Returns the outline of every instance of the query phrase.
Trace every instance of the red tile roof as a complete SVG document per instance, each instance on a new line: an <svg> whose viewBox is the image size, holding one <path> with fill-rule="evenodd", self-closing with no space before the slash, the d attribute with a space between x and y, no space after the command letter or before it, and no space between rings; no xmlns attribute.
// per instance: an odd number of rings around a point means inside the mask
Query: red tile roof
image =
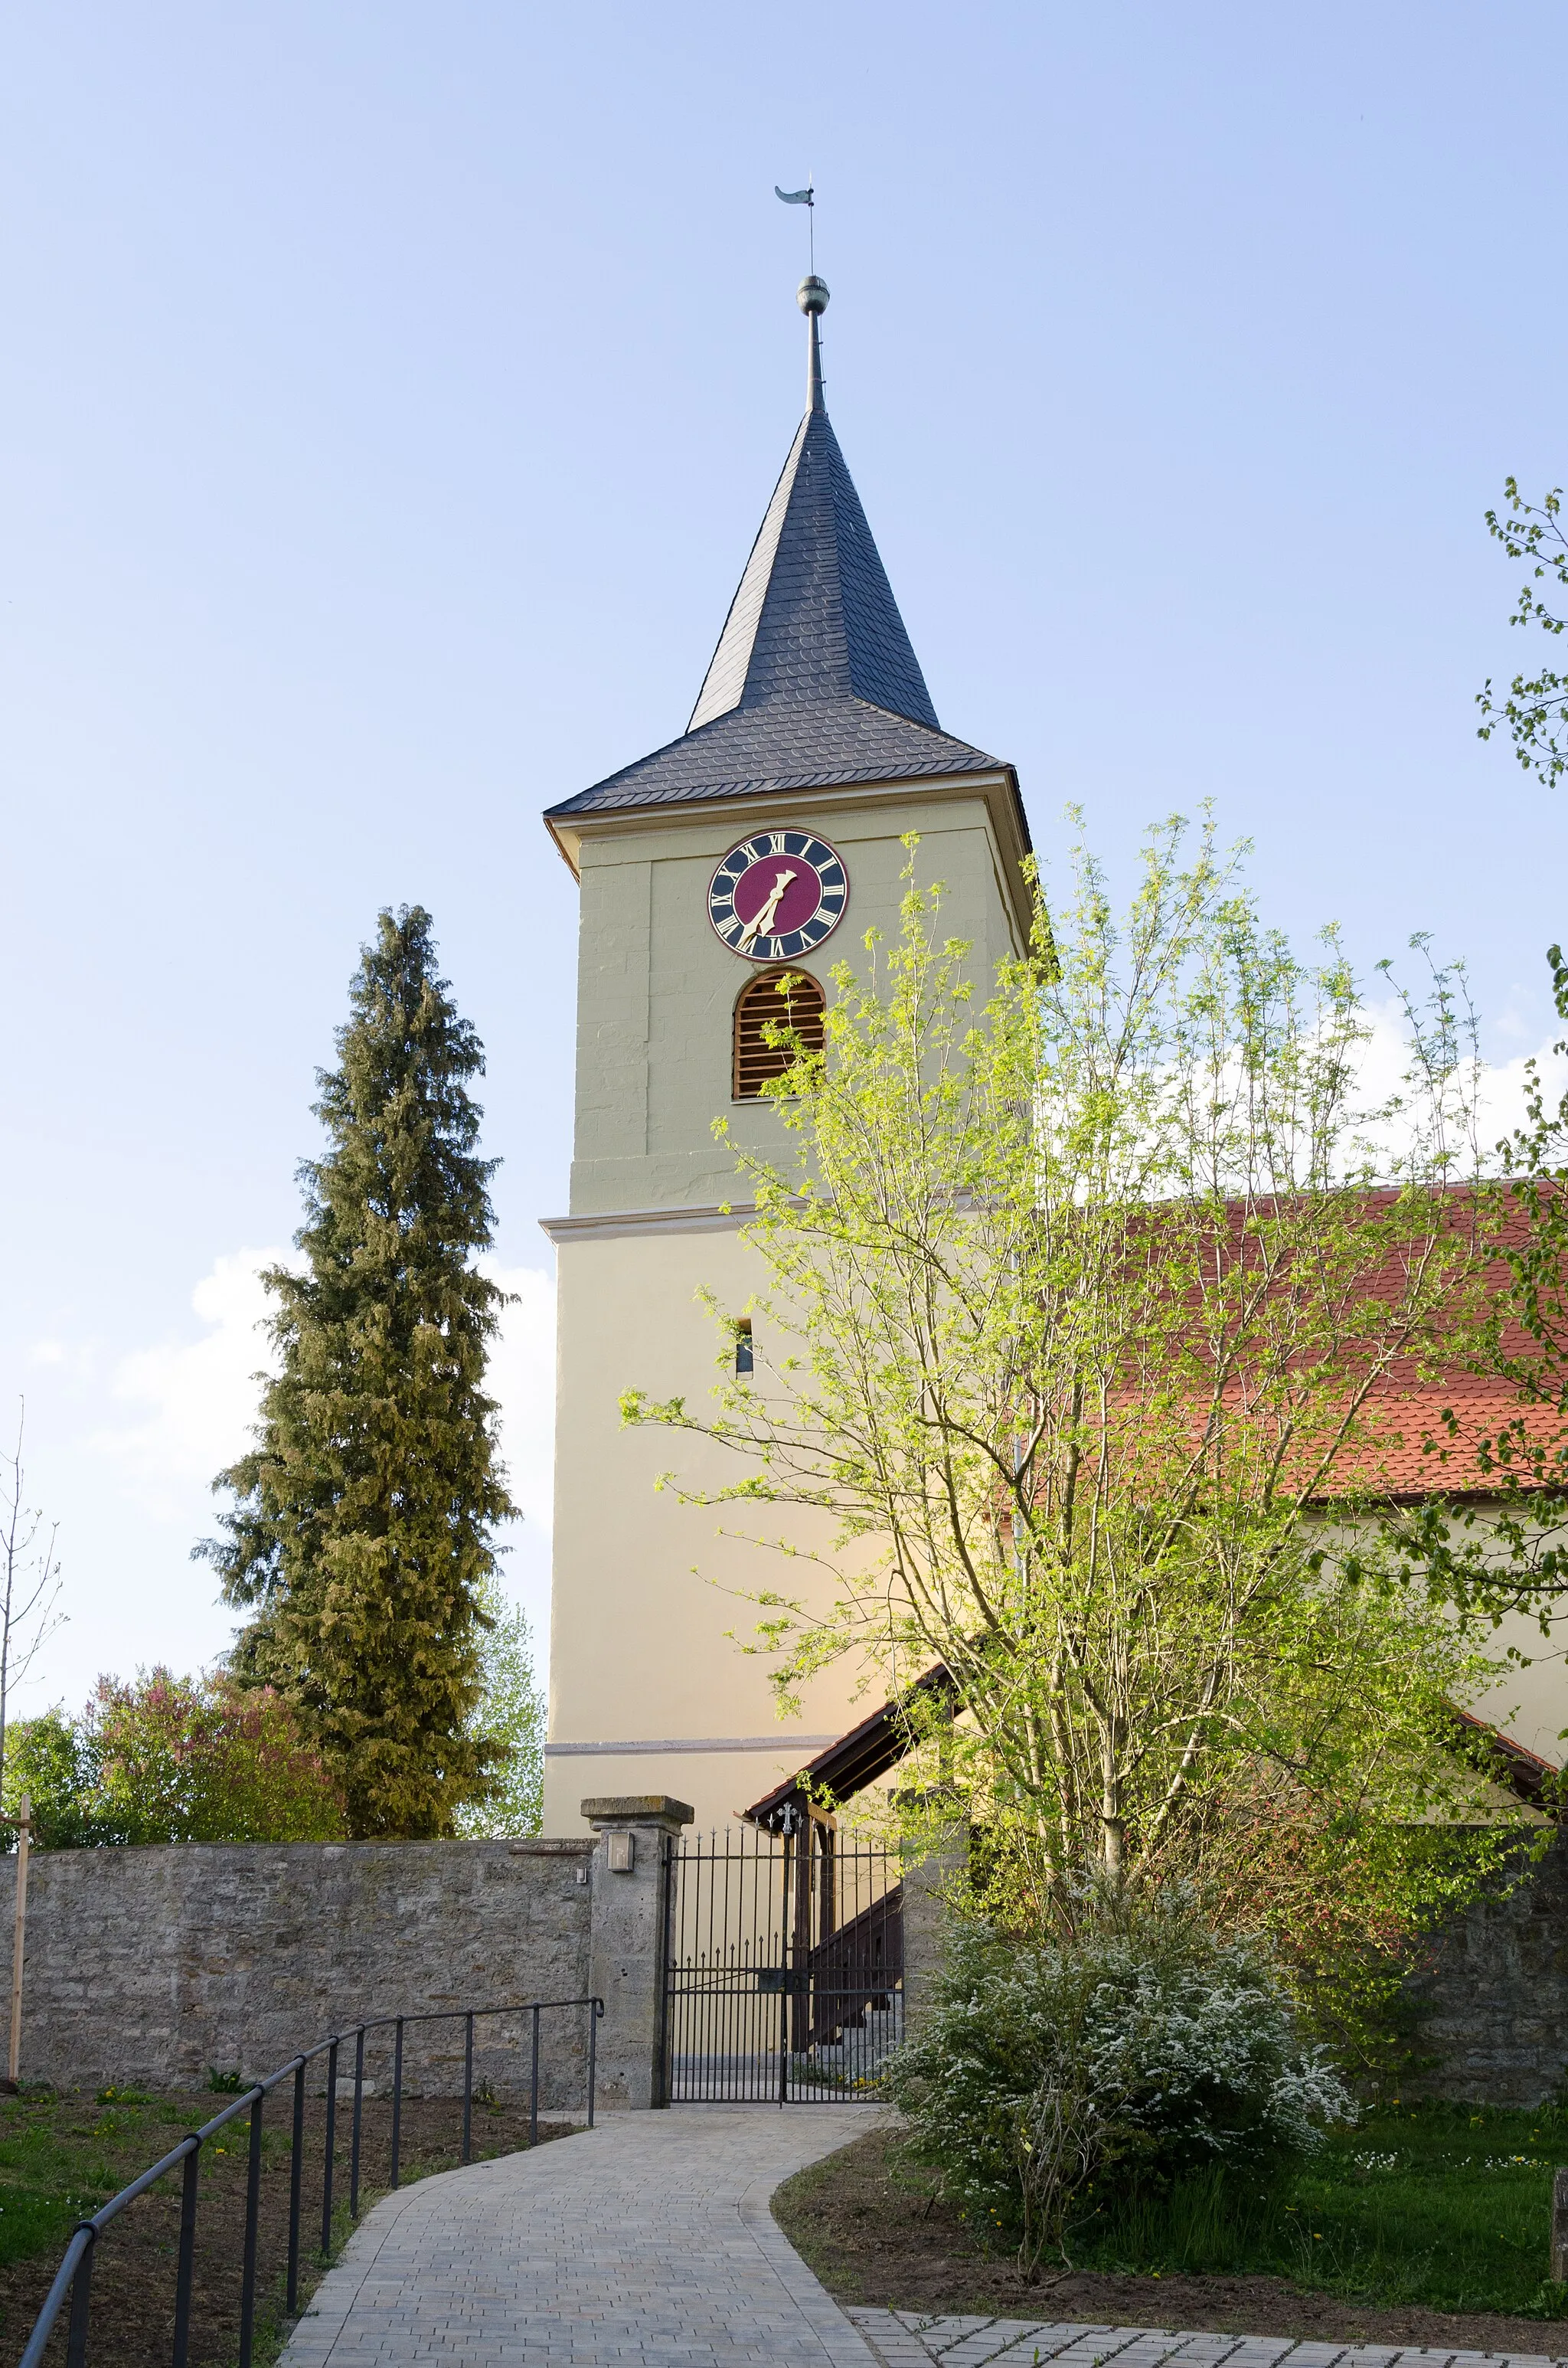
<svg viewBox="0 0 1568 2368"><path fill-rule="evenodd" d="M1528 1228L1527 1213L1516 1204L1497 1224L1483 1280L1483 1313L1501 1318L1494 1341L1477 1336L1472 1360L1458 1356L1439 1373L1420 1371L1413 1360L1393 1368L1368 1395L1369 1427L1376 1438L1345 1462L1344 1481L1410 1502L1438 1496L1496 1494L1499 1485L1480 1463L1478 1450L1511 1425L1521 1425L1531 1442L1544 1446L1565 1427L1550 1406L1525 1403L1517 1383L1496 1369L1496 1358L1528 1360L1539 1352L1522 1326L1507 1311L1514 1285L1506 1252L1525 1243ZM1365 1279L1364 1292L1396 1301L1403 1281L1403 1254L1394 1248L1377 1275ZM1443 1196L1455 1218L1464 1222L1472 1205L1471 1195L1458 1190ZM1386 1208L1392 1194L1369 1196Z"/></svg>
<svg viewBox="0 0 1568 2368"><path fill-rule="evenodd" d="M1426 1197L1431 1223L1417 1214L1385 1240L1380 1262L1369 1269L1338 1269L1330 1247L1317 1274L1310 1270L1311 1246L1280 1262L1278 1288L1288 1293L1305 1268L1304 1290L1322 1294L1306 1331L1318 1337L1312 1353L1344 1376L1343 1411L1349 1412L1369 1361L1385 1358L1401 1344L1401 1308L1421 1286L1424 1261L1446 1231L1471 1237L1479 1220L1491 1236L1475 1305L1460 1297L1477 1291L1477 1269L1469 1262L1454 1281L1451 1322L1470 1324L1475 1348L1433 1371L1427 1323L1412 1327L1409 1354L1395 1355L1356 1408L1353 1441L1340 1449L1322 1495L1329 1500L1364 1493L1404 1502L1438 1495L1496 1494L1477 1456L1483 1442L1520 1423L1532 1442L1544 1443L1567 1428L1547 1405L1525 1406L1517 1383L1497 1369L1498 1358L1529 1360L1535 1345L1506 1311L1514 1284L1506 1252L1527 1239L1528 1217L1517 1205L1500 1215L1463 1189L1451 1188ZM1228 1283L1251 1270L1262 1280L1279 1245L1268 1243L1267 1202L1234 1201L1213 1246L1211 1264ZM1145 1400L1134 1377L1123 1401L1132 1411L1154 1402L1162 1342L1176 1363L1178 1349L1201 1365L1208 1325L1228 1323L1223 1299L1210 1309L1204 1285L1188 1293L1192 1322L1154 1326L1145 1349L1152 1396ZM1336 1417L1332 1387L1302 1400L1300 1457L1312 1454ZM1233 1414L1246 1419L1249 1395L1244 1353L1221 1396ZM1370 1222L1385 1220L1401 1206L1402 1195L1390 1188L1359 1196ZM1266 1319L1256 1331L1260 1360L1290 1356L1289 1325L1270 1343ZM1266 1432L1282 1415L1267 1385L1252 1404ZM1391 1311L1386 1329L1369 1318L1369 1304L1381 1300ZM1245 1345L1247 1318L1231 1326L1230 1353Z"/></svg>

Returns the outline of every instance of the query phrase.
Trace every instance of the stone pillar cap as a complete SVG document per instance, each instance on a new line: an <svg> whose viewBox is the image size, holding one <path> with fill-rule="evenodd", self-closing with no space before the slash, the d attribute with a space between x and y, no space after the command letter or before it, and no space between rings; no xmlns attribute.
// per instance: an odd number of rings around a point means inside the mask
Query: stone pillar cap
<svg viewBox="0 0 1568 2368"><path fill-rule="evenodd" d="M655 1824L676 1835L682 1827L695 1822L694 1807L665 1794L624 1796L599 1796L584 1799L580 1804L580 1815L597 1830L608 1827Z"/></svg>

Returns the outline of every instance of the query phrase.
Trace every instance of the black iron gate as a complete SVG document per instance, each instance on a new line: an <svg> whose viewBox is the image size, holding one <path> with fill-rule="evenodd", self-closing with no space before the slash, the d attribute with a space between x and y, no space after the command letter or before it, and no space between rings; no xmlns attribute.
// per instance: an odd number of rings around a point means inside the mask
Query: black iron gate
<svg viewBox="0 0 1568 2368"><path fill-rule="evenodd" d="M840 2101L875 2097L881 2066L903 2032L903 1898L895 1857L881 1846L845 1838L823 1811L793 1805L782 1813L787 1830L775 1834L746 1827L684 1842L673 1858L665 2023L670 2100Z"/></svg>

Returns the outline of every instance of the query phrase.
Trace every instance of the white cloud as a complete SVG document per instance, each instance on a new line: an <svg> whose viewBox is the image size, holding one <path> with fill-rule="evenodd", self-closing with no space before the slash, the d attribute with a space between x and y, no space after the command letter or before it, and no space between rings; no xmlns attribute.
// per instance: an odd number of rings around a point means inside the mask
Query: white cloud
<svg viewBox="0 0 1568 2368"><path fill-rule="evenodd" d="M536 1269L506 1267L487 1260L485 1271L517 1300L504 1311L501 1338L493 1349L488 1386L501 1406L502 1443L511 1493L534 1535L548 1538L551 1522L555 1360L555 1289L551 1276Z"/></svg>
<svg viewBox="0 0 1568 2368"><path fill-rule="evenodd" d="M187 1511L194 1486L203 1490L218 1472L245 1450L257 1407L256 1372L272 1365L270 1347L259 1326L272 1307L260 1279L262 1269L287 1258L280 1251L242 1249L219 1258L192 1292L190 1305L204 1327L197 1339L168 1341L123 1356L115 1368L112 1387L117 1401L140 1410L139 1419L98 1434L94 1443L118 1463L133 1496L161 1519ZM486 1271L516 1300L506 1307L489 1370L490 1389L500 1404L503 1448L512 1493L535 1540L549 1537L551 1508L555 1342L554 1286L541 1270L487 1263Z"/></svg>
<svg viewBox="0 0 1568 2368"><path fill-rule="evenodd" d="M1483 1073L1481 1102L1481 1140L1488 1150L1496 1140L1526 1121L1526 1064L1531 1055L1522 1054L1505 1064L1486 1066ZM1553 1111L1568 1086L1568 1060L1553 1050L1556 1038L1540 1046L1534 1054L1547 1110Z"/></svg>
<svg viewBox="0 0 1568 2368"><path fill-rule="evenodd" d="M1500 1064L1480 1063L1474 1076L1476 1140L1485 1164L1491 1167L1496 1143L1526 1121L1527 1062L1535 1059L1547 1109L1552 1111L1568 1085L1568 1059L1553 1052L1554 1037L1534 1050ZM1392 1000L1369 1008L1369 1035L1362 1052L1358 1080L1360 1099L1367 1106L1381 1105L1400 1092L1409 1062L1408 1031L1400 1004ZM1373 1131L1393 1149L1400 1144L1402 1130L1397 1121L1392 1127Z"/></svg>
<svg viewBox="0 0 1568 2368"><path fill-rule="evenodd" d="M99 1432L93 1443L119 1463L131 1493L158 1518L175 1518L189 1507L193 1484L202 1487L246 1449L257 1403L256 1372L271 1364L270 1347L259 1326L271 1307L260 1271L288 1256L276 1249L243 1249L219 1258L192 1292L190 1304L206 1329L195 1340L169 1341L123 1356L115 1368L111 1391L118 1402L142 1409L142 1417L123 1428Z"/></svg>

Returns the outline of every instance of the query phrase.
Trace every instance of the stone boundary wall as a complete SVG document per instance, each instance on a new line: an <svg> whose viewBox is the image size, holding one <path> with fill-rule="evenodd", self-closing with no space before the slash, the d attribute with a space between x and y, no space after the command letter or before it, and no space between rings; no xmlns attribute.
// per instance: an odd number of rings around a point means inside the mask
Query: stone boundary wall
<svg viewBox="0 0 1568 2368"><path fill-rule="evenodd" d="M211 2068L253 2076L277 2068L303 2047L374 2016L597 1994L607 2002L598 2037L598 2100L605 2109L665 2101L664 1963L670 1900L670 1850L690 1810L660 1795L583 1803L597 1839L397 1844L194 1846L36 1852L30 1860L21 2077L65 2087L204 2085ZM1415 2044L1439 2062L1409 2090L1475 2101L1536 2105L1568 2077L1568 1831L1519 1883L1501 1885L1443 1932L1412 1989L1424 2012ZM541 2100L550 2112L579 2111L585 2097L586 2012L542 2019ZM459 2023L407 2032L404 2074L411 2092L449 2096L461 2090L463 2030ZM474 2075L505 2095L527 2091L530 2034L527 2016L477 2024ZM927 1913L916 1868L908 1909L911 1983L917 1998L937 1946L936 1884ZM0 1969L8 1965L16 1860L0 1857ZM384 2089L391 2073L391 2034L367 2049L368 2080Z"/></svg>
<svg viewBox="0 0 1568 2368"><path fill-rule="evenodd" d="M40 1851L29 1860L21 2078L67 2087L205 2085L210 2068L264 2074L318 2040L374 2016L585 1995L591 1991L593 1906L603 1845L584 1839L393 1844L191 1846ZM586 2011L541 2018L541 2097L551 2109L580 2109L585 2095ZM406 2033L404 2078L412 2093L461 2092L463 2026L454 2023ZM529 2077L529 2017L477 2023L474 2074L503 2093L522 2093ZM0 1859L0 1958L9 1966L17 1861ZM391 2033L367 2045L367 2078L384 2089L391 2073ZM614 2044L602 2050L614 2090ZM349 2049L339 2074L353 2073Z"/></svg>
<svg viewBox="0 0 1568 2368"><path fill-rule="evenodd" d="M1414 1978L1410 1989L1424 2012L1414 2040L1419 2053L1439 2058L1433 2069L1410 2084L1411 2091L1476 2102L1535 2106L1568 2078L1568 1833L1558 1833L1541 1861L1521 1880L1500 1884L1437 1938L1431 1966Z"/></svg>

